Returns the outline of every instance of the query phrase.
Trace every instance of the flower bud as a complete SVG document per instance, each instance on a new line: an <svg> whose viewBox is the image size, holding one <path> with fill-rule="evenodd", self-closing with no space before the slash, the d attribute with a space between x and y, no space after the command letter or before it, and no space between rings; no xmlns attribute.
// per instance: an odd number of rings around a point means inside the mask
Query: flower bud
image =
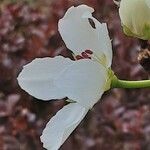
<svg viewBox="0 0 150 150"><path fill-rule="evenodd" d="M150 39L150 0L121 0L120 4L119 13L121 20L123 28L124 33L129 36L137 37L141 39L147 40Z"/></svg>

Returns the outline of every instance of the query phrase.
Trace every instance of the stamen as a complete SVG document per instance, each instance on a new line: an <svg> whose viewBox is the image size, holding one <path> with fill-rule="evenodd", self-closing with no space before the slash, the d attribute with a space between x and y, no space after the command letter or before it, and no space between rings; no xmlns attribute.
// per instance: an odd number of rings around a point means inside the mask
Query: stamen
<svg viewBox="0 0 150 150"><path fill-rule="evenodd" d="M81 54L83 57L84 58L90 59L90 58L86 52L82 52Z"/></svg>
<svg viewBox="0 0 150 150"><path fill-rule="evenodd" d="M93 51L89 49L86 49L85 51L80 54L82 55L76 55L75 58L76 60L85 59L92 59L94 57L90 55L94 54L93 53Z"/></svg>
<svg viewBox="0 0 150 150"><path fill-rule="evenodd" d="M85 50L86 53L91 55L92 53L93 55L93 51L89 49Z"/></svg>
<svg viewBox="0 0 150 150"><path fill-rule="evenodd" d="M83 59L85 58L79 55L77 55L76 58L78 60Z"/></svg>

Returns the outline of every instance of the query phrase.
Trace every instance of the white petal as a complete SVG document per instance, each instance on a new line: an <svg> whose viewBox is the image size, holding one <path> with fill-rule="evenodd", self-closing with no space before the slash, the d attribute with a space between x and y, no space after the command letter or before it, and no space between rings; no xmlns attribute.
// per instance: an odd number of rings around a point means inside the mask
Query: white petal
<svg viewBox="0 0 150 150"><path fill-rule="evenodd" d="M103 25L102 23L100 27L100 24L97 29L98 33L99 32L98 36L99 34L99 43L100 43L99 47L102 51L103 50L104 53L106 58L106 62L105 62L107 67L110 67L112 63L112 48L111 43L108 32L107 27L107 26L104 22Z"/></svg>
<svg viewBox="0 0 150 150"><path fill-rule="evenodd" d="M25 66L24 66L22 71L19 75L18 78L18 82L22 89L23 89L31 95L39 99L47 100L54 99L60 99L65 97L61 90L55 85L55 81L60 74L61 76L61 72L65 70L68 66L72 64L73 61L72 61L69 59L59 56L58 56L54 58L37 58L30 63Z"/></svg>
<svg viewBox="0 0 150 150"><path fill-rule="evenodd" d="M70 103L62 108L47 124L45 129L44 129L43 133L41 137L41 141L43 142L43 147L47 149L48 150L58 150L59 148L64 142L68 137L81 121L84 117L88 111L87 109L83 107L76 103Z"/></svg>
<svg viewBox="0 0 150 150"><path fill-rule="evenodd" d="M99 21L92 17L92 14L91 14L94 10L94 9L85 5L81 5L77 7L72 7L66 12L65 16L61 19L60 20L58 24L59 31L67 47L71 50L77 55L86 50L86 49L90 49L91 50L100 58L105 59L102 57L106 57L106 66L110 67L112 59L112 53L111 42L108 33L106 24L101 24ZM89 22L89 18L91 18L95 24L95 27L97 28L93 28Z"/></svg>
<svg viewBox="0 0 150 150"><path fill-rule="evenodd" d="M105 68L100 64L94 61L87 59L83 59L78 61L77 61L66 69L65 72L62 73L63 79L62 78L58 78L57 83L58 86L62 85L61 86L63 93L66 93L66 96L70 99L76 101L82 105L83 106L89 108L93 107L93 106L101 97L105 89L104 88L105 85L108 77L106 68Z"/></svg>

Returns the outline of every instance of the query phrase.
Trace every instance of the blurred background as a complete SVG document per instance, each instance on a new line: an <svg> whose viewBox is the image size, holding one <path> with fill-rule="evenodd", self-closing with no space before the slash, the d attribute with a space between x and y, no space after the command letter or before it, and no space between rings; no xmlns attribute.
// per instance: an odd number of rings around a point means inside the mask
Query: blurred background
<svg viewBox="0 0 150 150"><path fill-rule="evenodd" d="M48 120L65 104L64 100L60 101L53 101L43 102L32 97L18 87L16 78L24 65L37 57L44 57L46 56L53 57L57 55L61 55L72 58L71 54L67 49L60 36L57 29L57 22L64 14L67 9L72 5L76 6L84 3L96 9L94 15L99 21L108 23L109 33L112 41L114 57L112 67L116 75L121 79L136 80L143 79L147 79L148 75L138 63L137 58L139 48L139 44L137 39L127 37L122 33L121 26L118 14L118 8L113 2L113 0L19 0L1 0L0 3L0 150L44 150L39 138ZM60 149L63 150L143 150L150 150L150 89L137 89L133 90L121 89L114 89L105 93L102 98L89 113Z"/></svg>

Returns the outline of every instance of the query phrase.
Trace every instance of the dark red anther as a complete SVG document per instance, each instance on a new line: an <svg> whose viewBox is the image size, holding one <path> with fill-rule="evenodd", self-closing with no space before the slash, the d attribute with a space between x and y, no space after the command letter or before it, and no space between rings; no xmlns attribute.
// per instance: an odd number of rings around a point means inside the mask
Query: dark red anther
<svg viewBox="0 0 150 150"><path fill-rule="evenodd" d="M84 59L82 56L78 55L76 57L77 60Z"/></svg>
<svg viewBox="0 0 150 150"><path fill-rule="evenodd" d="M84 51L88 54L92 54L94 53L90 50L88 49Z"/></svg>
<svg viewBox="0 0 150 150"><path fill-rule="evenodd" d="M88 54L86 52L82 52L81 55L85 58L89 58Z"/></svg>

